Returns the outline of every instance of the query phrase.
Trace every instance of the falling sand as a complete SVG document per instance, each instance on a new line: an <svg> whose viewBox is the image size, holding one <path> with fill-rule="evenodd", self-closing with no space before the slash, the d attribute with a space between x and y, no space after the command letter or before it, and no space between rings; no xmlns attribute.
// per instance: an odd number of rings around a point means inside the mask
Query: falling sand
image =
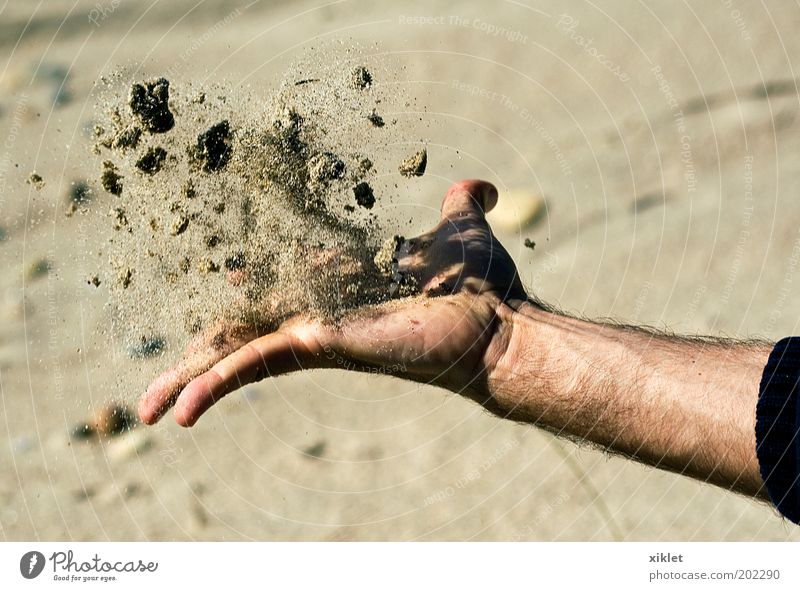
<svg viewBox="0 0 800 591"><path fill-rule="evenodd" d="M163 78L128 85L120 80L104 79L103 119L95 128L99 188L111 206L95 215L99 234L108 237L108 245L100 254L97 270L86 281L108 287L119 333L131 358L144 358L182 349L193 336L219 320L247 323L265 332L300 312L333 322L352 309L412 293L390 262L401 239L386 238L372 205L392 196L375 187L375 155L366 153L367 146L378 147L388 142L387 127L375 125L382 102L376 97L372 74L364 67L334 69L329 77L285 81L276 98L267 103L225 88L176 88Z"/></svg>

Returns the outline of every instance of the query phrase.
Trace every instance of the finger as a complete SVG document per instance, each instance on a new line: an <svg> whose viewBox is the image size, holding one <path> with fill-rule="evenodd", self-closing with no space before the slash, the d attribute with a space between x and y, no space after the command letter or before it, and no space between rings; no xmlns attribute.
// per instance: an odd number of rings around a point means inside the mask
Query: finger
<svg viewBox="0 0 800 591"><path fill-rule="evenodd" d="M182 362L179 366L169 369L157 377L148 387L145 393L139 401L138 410L139 417L144 424L153 425L172 407L181 391L194 377L211 367L221 356L203 355L199 353Z"/></svg>
<svg viewBox="0 0 800 591"><path fill-rule="evenodd" d="M482 217L496 205L498 196L496 188L491 183L480 180L464 180L452 185L443 199L441 214L442 219L453 219L470 214L475 214Z"/></svg>
<svg viewBox="0 0 800 591"><path fill-rule="evenodd" d="M151 383L140 400L138 408L139 418L146 424L154 424L172 407L181 391L193 378L208 370L213 365L240 347L252 337L251 331L226 328L218 326L195 339L190 343L182 360L174 367L164 372Z"/></svg>
<svg viewBox="0 0 800 591"><path fill-rule="evenodd" d="M180 394L175 407L174 415L176 422L183 426L193 426L201 415L227 394L236 390L247 384L290 372L308 368L325 366L325 357L314 351L302 340L290 332L277 332L259 338L246 344L218 362L208 370L189 382Z"/></svg>

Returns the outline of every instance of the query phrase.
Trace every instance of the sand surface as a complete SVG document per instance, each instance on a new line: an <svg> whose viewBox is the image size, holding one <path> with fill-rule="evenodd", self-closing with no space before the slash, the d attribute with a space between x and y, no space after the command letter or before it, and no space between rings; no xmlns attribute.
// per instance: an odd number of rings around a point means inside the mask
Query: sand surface
<svg viewBox="0 0 800 591"><path fill-rule="evenodd" d="M134 358L119 333L106 284L92 285L101 243L90 213L69 215L69 198L100 173L89 149L98 112L94 82L115 72L138 81L165 75L176 88L224 86L239 96L268 99L309 52L331 52L380 72L373 89L397 100L382 113L390 146L365 138L366 148L408 157L426 145L427 169L422 178L407 179L384 163L374 173L388 187L399 184L393 199L376 203L377 214L395 221L389 232L410 235L434 225L441 196L454 179L484 177L500 188L500 208L526 207L512 202L519 189L544 198L543 215L528 229L496 228L532 292L572 313L644 323L680 332L775 338L798 332L800 302L794 296L800 252L797 93L793 60L800 50L798 8L741 1L676 5L612 3L502 2L493 3L348 1L323 5L306 2L108 2L51 0L36 7L19 1L0 5L0 461L0 535L7 540L794 540L800 535L768 507L682 477L651 470L552 437L529 427L497 420L456 395L386 377L320 370L263 382L226 399L189 431L168 421L97 442L69 440L72 428L112 398L131 405L164 358ZM97 194L81 208L104 214L114 208L111 196ZM330 136L345 136L349 119L333 119Z"/></svg>

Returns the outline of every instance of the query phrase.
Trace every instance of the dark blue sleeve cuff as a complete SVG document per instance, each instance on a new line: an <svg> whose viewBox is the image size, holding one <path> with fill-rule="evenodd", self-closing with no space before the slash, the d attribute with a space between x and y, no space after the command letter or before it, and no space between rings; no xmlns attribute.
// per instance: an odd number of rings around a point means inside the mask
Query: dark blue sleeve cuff
<svg viewBox="0 0 800 591"><path fill-rule="evenodd" d="M796 524L800 524L800 411L800 337L789 337L778 342L771 353L762 377L756 414L756 449L761 475L771 500L783 515Z"/></svg>

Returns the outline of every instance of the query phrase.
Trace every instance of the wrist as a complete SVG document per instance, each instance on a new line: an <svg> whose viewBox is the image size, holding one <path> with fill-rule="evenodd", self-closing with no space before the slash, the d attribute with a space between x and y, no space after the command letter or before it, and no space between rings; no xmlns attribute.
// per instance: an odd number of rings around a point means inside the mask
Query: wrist
<svg viewBox="0 0 800 591"><path fill-rule="evenodd" d="M524 301L511 304L502 304L498 315L503 328L502 347L493 364L487 380L490 396L504 413L514 417L541 424L544 418L542 413L544 401L548 400L554 392L566 392L569 374L562 371L561 352L557 350L559 341L556 327L559 321L568 320L530 301Z"/></svg>

